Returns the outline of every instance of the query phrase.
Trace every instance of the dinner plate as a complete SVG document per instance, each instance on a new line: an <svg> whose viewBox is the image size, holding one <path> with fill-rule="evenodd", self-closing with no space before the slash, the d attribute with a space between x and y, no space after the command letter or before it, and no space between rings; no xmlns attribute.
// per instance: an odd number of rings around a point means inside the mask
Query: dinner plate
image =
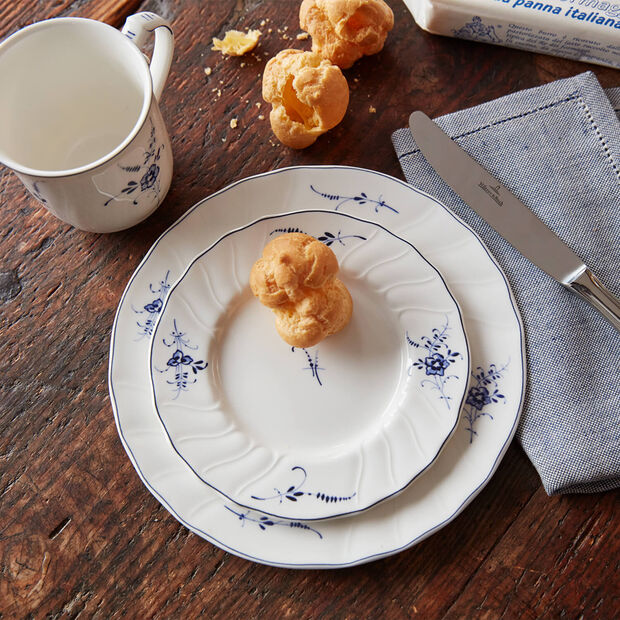
<svg viewBox="0 0 620 620"><path fill-rule="evenodd" d="M319 167L284 168L238 181L196 204L175 223L153 245L133 275L119 303L111 338L109 383L112 406L121 441L144 484L171 514L195 533L225 550L245 558L276 566L304 568L336 568L367 562L402 551L427 537L455 518L489 481L513 437L521 409L525 385L525 364L523 327L506 278L477 235L437 200L405 183L381 173L349 167ZM148 359L151 333L171 286L195 256L227 232L269 213L290 211L300 207L344 212L378 222L419 249L441 272L461 308L469 343L472 369L465 402L456 431L432 467L397 496L355 516L312 522L279 519L231 503L198 478L173 449L152 404Z"/></svg>
<svg viewBox="0 0 620 620"><path fill-rule="evenodd" d="M153 332L150 365L155 407L175 450L201 480L234 502L275 517L306 521L335 517L363 510L399 492L434 461L455 428L469 377L469 354L460 311L439 272L410 244L380 225L337 211L309 210L263 218L228 233L196 257L170 291ZM339 276L352 295L355 310L347 327L313 347L299 348L286 344L275 331L273 313L254 298L249 286L249 273L269 241L288 231L308 233L332 248L339 262Z"/></svg>

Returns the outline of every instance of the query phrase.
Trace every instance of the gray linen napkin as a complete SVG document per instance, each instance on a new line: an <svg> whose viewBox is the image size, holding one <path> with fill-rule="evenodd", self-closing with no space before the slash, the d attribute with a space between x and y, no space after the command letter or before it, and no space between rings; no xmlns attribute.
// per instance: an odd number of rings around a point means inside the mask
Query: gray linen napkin
<svg viewBox="0 0 620 620"><path fill-rule="evenodd" d="M592 308L527 261L458 198L426 162L407 129L399 129L391 137L407 181L439 199L461 217L481 236L508 276L525 324L528 362L528 388L517 436L539 473L548 494L598 492L620 486L620 334ZM593 74L587 73L516 93L436 119L437 123L478 161L528 205L562 239L587 263L616 296L620 289L620 88L604 91Z"/></svg>

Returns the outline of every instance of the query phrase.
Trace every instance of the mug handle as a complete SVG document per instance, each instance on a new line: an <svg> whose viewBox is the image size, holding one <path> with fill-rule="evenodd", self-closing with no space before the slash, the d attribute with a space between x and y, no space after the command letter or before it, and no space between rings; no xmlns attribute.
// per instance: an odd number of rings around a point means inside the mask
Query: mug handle
<svg viewBox="0 0 620 620"><path fill-rule="evenodd" d="M155 98L159 101L167 78L173 57L174 41L173 33L169 22L155 13L147 12L140 12L128 17L121 31L127 37L139 48L144 45L147 35L155 31L155 42L150 67Z"/></svg>

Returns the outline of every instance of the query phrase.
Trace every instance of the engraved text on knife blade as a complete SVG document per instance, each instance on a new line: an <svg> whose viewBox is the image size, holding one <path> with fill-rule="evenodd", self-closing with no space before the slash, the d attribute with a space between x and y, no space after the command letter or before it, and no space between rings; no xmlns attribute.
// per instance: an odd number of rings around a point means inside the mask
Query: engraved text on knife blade
<svg viewBox="0 0 620 620"><path fill-rule="evenodd" d="M500 186L498 185L495 187L490 187L482 181L477 185L497 204L501 207L504 203L499 196L499 192Z"/></svg>

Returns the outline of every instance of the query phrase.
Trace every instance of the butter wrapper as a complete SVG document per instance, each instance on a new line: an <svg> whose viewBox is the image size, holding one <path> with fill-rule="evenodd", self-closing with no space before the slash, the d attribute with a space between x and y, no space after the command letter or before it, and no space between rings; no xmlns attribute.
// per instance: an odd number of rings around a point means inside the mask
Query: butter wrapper
<svg viewBox="0 0 620 620"><path fill-rule="evenodd" d="M418 25L423 29L431 33L478 41L574 59L620 69L620 3L592 0L550 0L539 2L528 0L404 0Z"/></svg>

